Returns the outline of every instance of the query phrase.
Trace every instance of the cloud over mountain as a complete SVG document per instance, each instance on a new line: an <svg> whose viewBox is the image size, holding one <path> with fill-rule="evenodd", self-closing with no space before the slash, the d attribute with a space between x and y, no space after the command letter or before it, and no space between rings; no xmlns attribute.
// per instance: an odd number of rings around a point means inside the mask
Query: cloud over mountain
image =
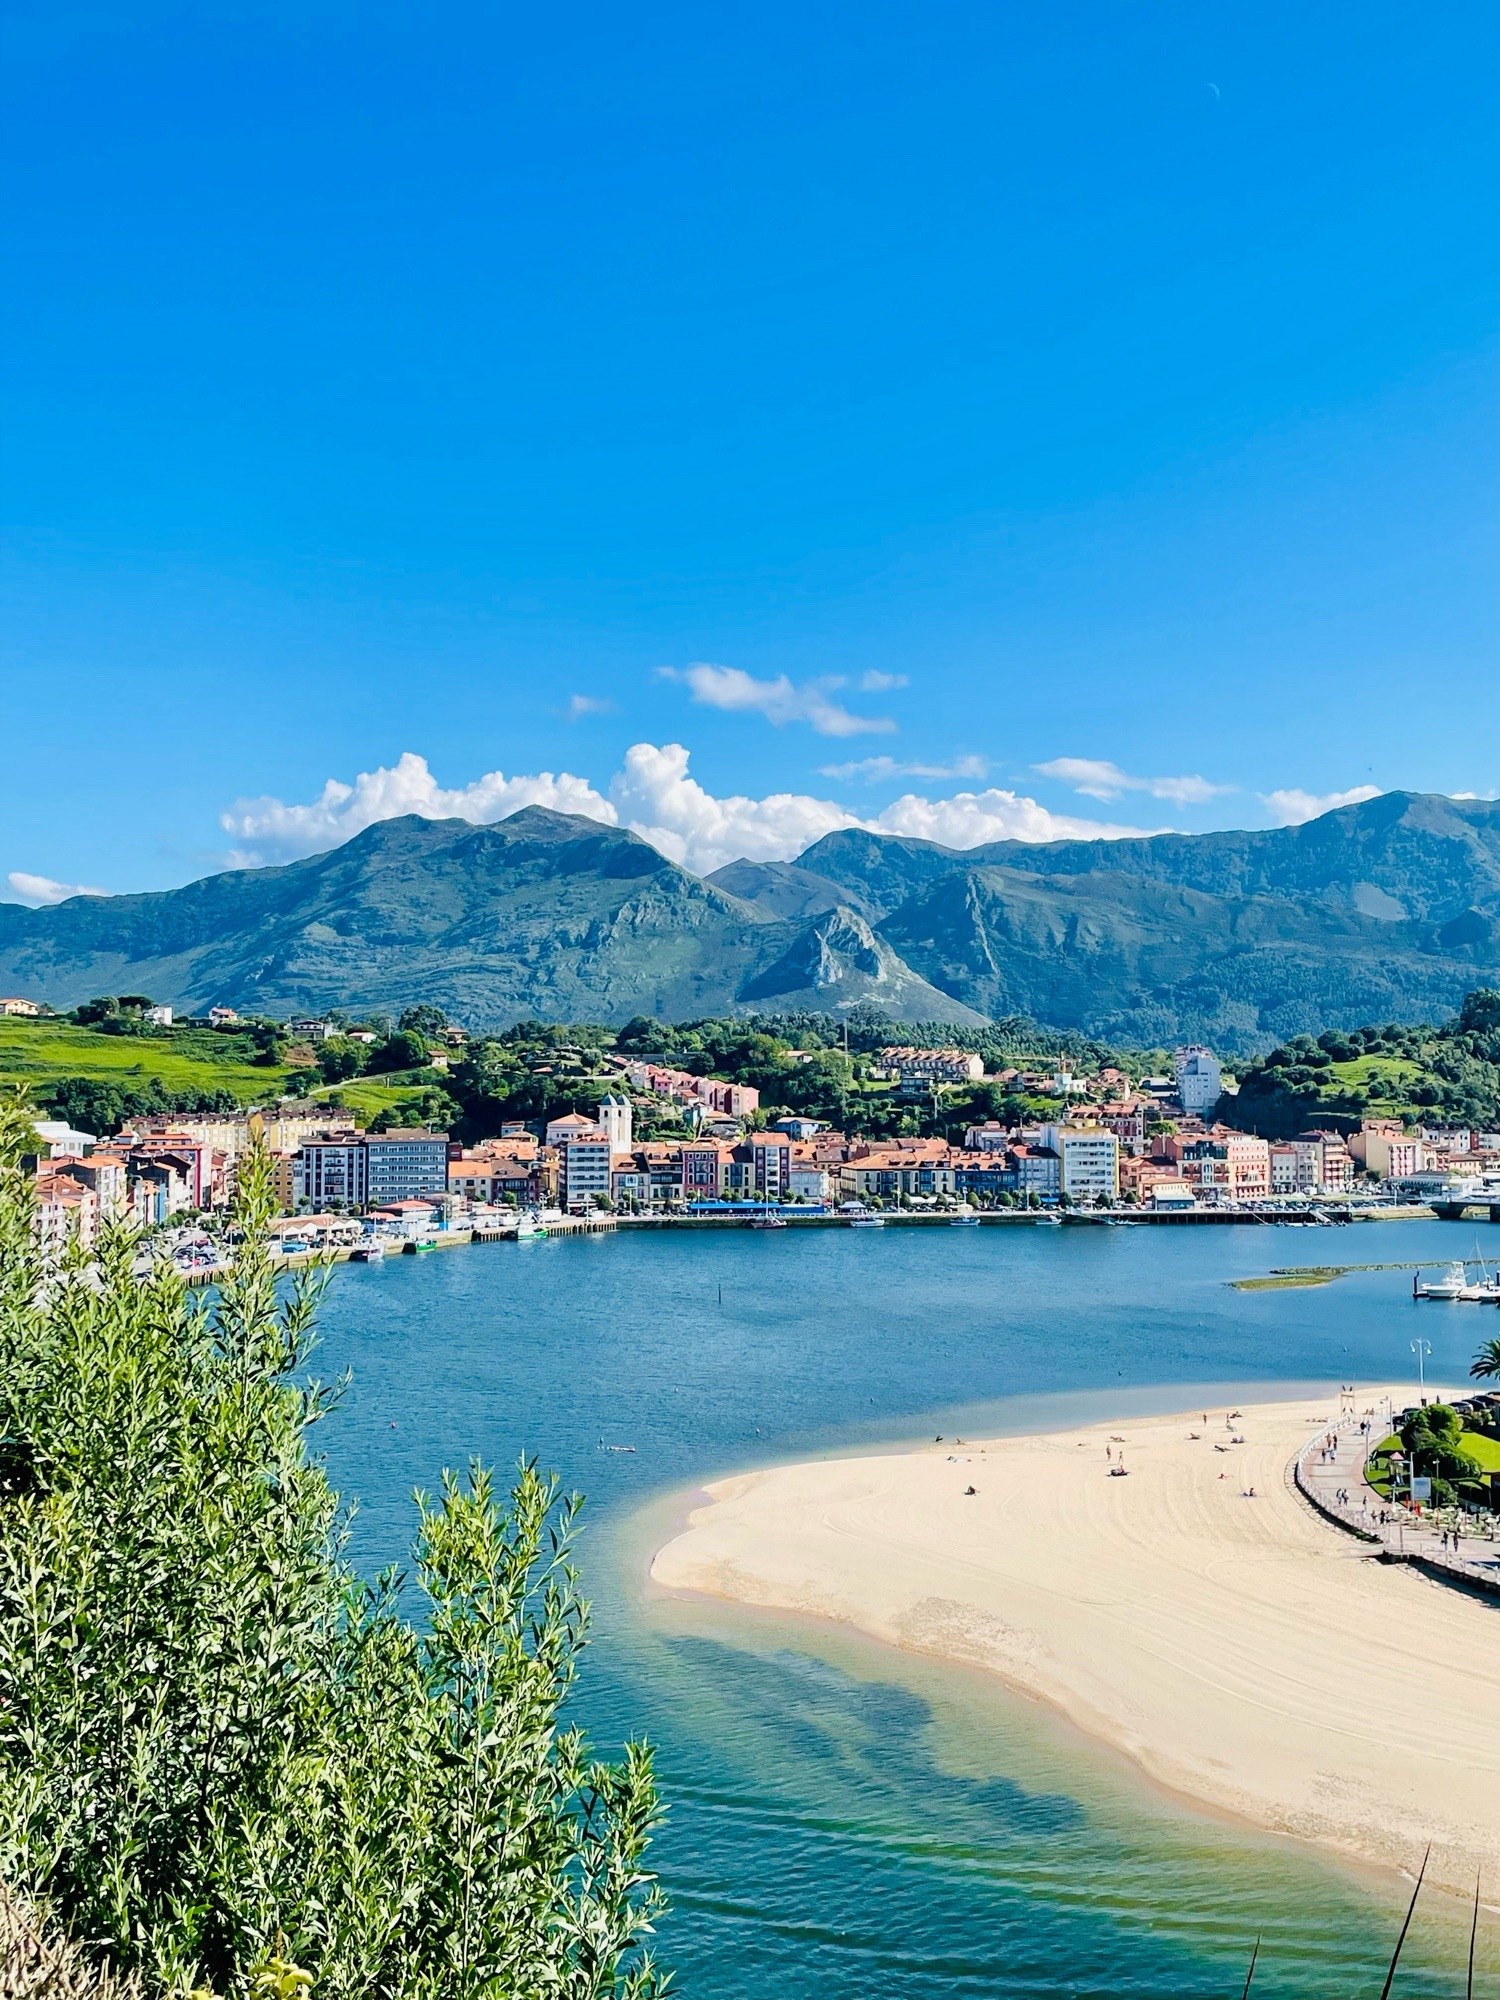
<svg viewBox="0 0 1500 2000"><path fill-rule="evenodd" d="M32 907L51 907L75 896L104 896L110 893L101 888L64 883L44 876L17 870L7 874L8 899Z"/></svg>
<svg viewBox="0 0 1500 2000"><path fill-rule="evenodd" d="M1263 801L1271 810L1279 825L1299 825L1341 807L1362 802L1380 795L1380 787L1368 784L1319 796L1293 787L1263 795Z"/></svg>
<svg viewBox="0 0 1500 2000"><path fill-rule="evenodd" d="M1143 830L1053 813L1025 795L994 788L935 799L909 792L874 815L857 813L835 801L797 793L716 796L689 775L689 752L684 745L639 743L627 750L622 766L602 793L586 778L567 772L507 776L498 770L451 789L439 784L422 755L405 751L392 766L359 774L351 784L331 777L313 802L292 805L271 797L237 801L220 819L237 843L230 861L244 867L291 859L332 848L377 821L413 812L427 818L461 818L486 825L530 804L628 827L685 867L704 874L740 857L758 861L788 860L825 834L843 828L916 834L960 849L1006 838L1033 841L1127 836ZM957 776L966 759L949 768Z"/></svg>

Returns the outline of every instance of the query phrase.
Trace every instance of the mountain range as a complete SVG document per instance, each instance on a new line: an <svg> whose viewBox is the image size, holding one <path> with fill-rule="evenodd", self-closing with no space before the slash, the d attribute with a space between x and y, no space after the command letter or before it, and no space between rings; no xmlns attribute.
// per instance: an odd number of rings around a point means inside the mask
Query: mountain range
<svg viewBox="0 0 1500 2000"><path fill-rule="evenodd" d="M895 1019L966 1025L1017 1012L1136 1047L1200 1038L1231 1052L1259 1049L1298 1031L1371 1021L1431 1019L1453 1011L1466 990L1500 982L1500 802L1392 792L1292 828L1040 844L1007 841L967 850L858 830L832 832L789 863L736 862L700 879L625 830L532 806L493 826L408 817L376 823L334 851L279 867L226 872L166 893L74 898L44 911L0 904L0 987L65 1007L101 992L141 991L190 1012L215 1004L281 1015L331 1008L393 1010L421 998L479 1029L526 1018L620 1022L639 1013L669 1018L878 1005Z"/></svg>

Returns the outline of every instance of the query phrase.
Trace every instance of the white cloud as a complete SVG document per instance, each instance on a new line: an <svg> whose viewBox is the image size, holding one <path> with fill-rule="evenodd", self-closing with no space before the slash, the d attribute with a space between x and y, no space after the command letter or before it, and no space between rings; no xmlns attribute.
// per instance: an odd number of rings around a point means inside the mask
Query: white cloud
<svg viewBox="0 0 1500 2000"><path fill-rule="evenodd" d="M423 757L407 751L391 766L360 774L352 785L329 778L317 800L305 805L288 805L273 797L240 800L220 817L222 827L244 844L230 856L231 865L248 867L295 858L337 846L376 821L413 813L428 818L464 818L480 824L496 821L530 804L614 823L614 810L587 781L565 772L506 778L501 771L489 772L464 788L444 789L438 785Z"/></svg>
<svg viewBox="0 0 1500 2000"><path fill-rule="evenodd" d="M798 685L784 675L768 681L758 680L742 669L698 663L683 669L664 667L657 669L657 677L689 687L694 702L727 712L757 712L778 727L794 722L805 722L819 734L836 737L873 733L894 733L896 726L892 719L857 716L830 698L830 691L845 685L843 677L831 676Z"/></svg>
<svg viewBox="0 0 1500 2000"><path fill-rule="evenodd" d="M933 800L912 793L904 796L885 808L869 825L873 830L916 836L961 850L1000 839L1039 843L1070 839L1136 838L1171 829L1147 829L1055 814L1031 798L1006 790L991 788L979 793L960 793L948 798Z"/></svg>
<svg viewBox="0 0 1500 2000"><path fill-rule="evenodd" d="M803 795L779 792L757 800L741 796L715 797L687 775L689 752L678 743L657 747L642 743L627 750L624 768L610 785L610 799L620 821L673 860L702 874L740 857L756 860L789 859L829 831L862 823L839 804Z"/></svg>
<svg viewBox="0 0 1500 2000"><path fill-rule="evenodd" d="M1132 790L1179 805L1197 804L1234 790L1232 786L1215 785L1198 775L1139 777L1128 774L1110 761L1062 757L1032 767L1041 774L1066 784L1082 795L1112 802Z"/></svg>
<svg viewBox="0 0 1500 2000"><path fill-rule="evenodd" d="M909 685L909 677L903 674L891 674L872 669L864 672L860 677L858 684L861 690L867 692L877 692L902 688Z"/></svg>
<svg viewBox="0 0 1500 2000"><path fill-rule="evenodd" d="M615 709L615 703L607 698L590 696L574 692L569 698L567 714L569 720L577 720L585 716L609 713Z"/></svg>
<svg viewBox="0 0 1500 2000"><path fill-rule="evenodd" d="M1261 796L1279 825L1299 825L1333 810L1380 796L1381 788L1374 785L1360 785L1345 791L1319 795L1295 788L1282 789Z"/></svg>
<svg viewBox="0 0 1500 2000"><path fill-rule="evenodd" d="M987 775L987 762L978 756L966 755L955 758L948 765L901 761L882 755L844 764L819 767L819 774L843 781L874 782L897 777L919 777L933 779L982 778Z"/></svg>
<svg viewBox="0 0 1500 2000"><path fill-rule="evenodd" d="M1029 798L997 788L936 799L908 793L873 816L859 815L836 801L786 791L758 798L714 795L689 775L689 751L681 744L631 746L604 796L586 780L569 773L506 777L495 771L453 790L438 786L424 758L407 751L393 766L360 775L352 785L330 778L315 802L291 806L271 797L241 802L221 817L224 827L248 845L232 858L232 865L254 866L322 851L341 843L377 820L407 813L493 823L532 803L631 829L673 860L703 875L740 856L758 860L790 860L825 833L845 827L917 835L960 849L999 839L1038 841L1135 836L1144 830L1055 814Z"/></svg>
<svg viewBox="0 0 1500 2000"><path fill-rule="evenodd" d="M110 893L102 888L63 883L44 876L18 871L11 871L6 878L9 895L7 899L33 907L51 907L75 896L104 896Z"/></svg>

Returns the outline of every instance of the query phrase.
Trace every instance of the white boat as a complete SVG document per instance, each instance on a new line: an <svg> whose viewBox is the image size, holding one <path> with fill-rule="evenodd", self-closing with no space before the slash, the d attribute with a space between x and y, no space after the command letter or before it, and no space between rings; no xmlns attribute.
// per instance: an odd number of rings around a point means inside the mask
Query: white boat
<svg viewBox="0 0 1500 2000"><path fill-rule="evenodd" d="M1035 1221L1036 1226L1061 1227L1061 1219L1055 1215L1043 1213L1036 1216Z"/></svg>
<svg viewBox="0 0 1500 2000"><path fill-rule="evenodd" d="M971 1206L964 1205L950 1219L950 1226L955 1227L978 1226L980 1219L979 1212Z"/></svg>
<svg viewBox="0 0 1500 2000"><path fill-rule="evenodd" d="M1448 1263L1440 1279L1427 1283L1418 1282L1414 1284L1414 1296L1423 1299L1449 1301L1462 1299L1468 1286L1466 1267L1460 1260Z"/></svg>
<svg viewBox="0 0 1500 2000"><path fill-rule="evenodd" d="M850 1228L882 1228L884 1224L884 1217L870 1210L862 1204L852 1202L843 1205L842 1212Z"/></svg>
<svg viewBox="0 0 1500 2000"><path fill-rule="evenodd" d="M386 1247L383 1241L376 1239L359 1244L351 1252L351 1260L368 1263L383 1261L386 1253Z"/></svg>
<svg viewBox="0 0 1500 2000"><path fill-rule="evenodd" d="M535 1215L523 1215L518 1220L515 1233L518 1240L526 1240L545 1236L549 1233Z"/></svg>

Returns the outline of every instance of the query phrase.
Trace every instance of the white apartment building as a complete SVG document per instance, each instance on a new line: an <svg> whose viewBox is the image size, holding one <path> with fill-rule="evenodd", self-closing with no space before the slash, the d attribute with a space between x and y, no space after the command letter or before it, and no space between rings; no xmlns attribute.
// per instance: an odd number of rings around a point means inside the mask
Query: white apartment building
<svg viewBox="0 0 1500 2000"><path fill-rule="evenodd" d="M1056 1154L1060 1164L1060 1191L1075 1199L1088 1199L1102 1194L1112 1199L1117 1196L1119 1187L1119 1143L1114 1134L1095 1127L1049 1125L1042 1129L1042 1144Z"/></svg>
<svg viewBox="0 0 1500 2000"><path fill-rule="evenodd" d="M613 1150L607 1137L595 1127L593 1135L569 1138L560 1148L562 1159L563 1199L568 1210L578 1210L595 1204L602 1197L610 1197Z"/></svg>
<svg viewBox="0 0 1500 2000"><path fill-rule="evenodd" d="M1222 1093L1222 1074L1219 1060L1203 1045L1188 1045L1177 1050L1174 1055L1174 1070L1177 1095L1185 1113L1200 1116L1212 1110Z"/></svg>

